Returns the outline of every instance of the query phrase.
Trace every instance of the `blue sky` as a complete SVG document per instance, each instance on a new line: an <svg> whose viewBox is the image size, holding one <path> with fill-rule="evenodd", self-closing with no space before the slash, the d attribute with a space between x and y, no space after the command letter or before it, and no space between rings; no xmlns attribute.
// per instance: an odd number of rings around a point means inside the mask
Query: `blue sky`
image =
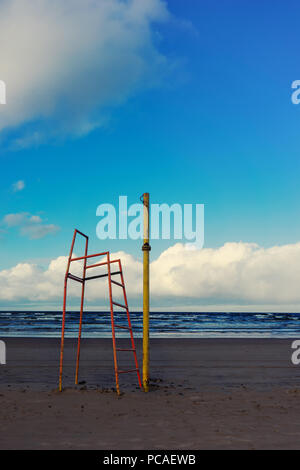
<svg viewBox="0 0 300 470"><path fill-rule="evenodd" d="M0 190L2 220L7 214L24 212L41 217L45 224L53 224L60 229L40 239L31 239L25 235L21 236L18 227L5 228L0 240L1 269L11 268L20 262L29 261L45 264L51 259L67 253L73 229L77 227L91 236L91 250L107 248L113 251L121 250L141 258L140 243L128 240L100 242L96 237L96 207L102 203L116 203L119 195L128 195L128 203L135 203L144 191L150 191L152 203L205 203L205 247L217 249L227 242L255 243L264 248L295 243L300 240L299 195L299 147L300 107L291 103L291 82L300 78L300 67L298 56L300 7L298 2L256 1L211 1L173 0L166 3L170 16L164 20L149 22L153 47L168 62L157 83L150 86L139 85L116 103L100 106L103 123L84 135L71 135L67 132L53 137L53 130L61 120L61 111L50 118L35 116L2 128ZM24 137L42 131L42 140L24 147L17 142ZM175 242L153 241L153 259ZM21 180L26 184L23 190L13 192L12 185ZM8 81L7 109L14 98ZM99 114L99 108L90 105L85 114Z"/></svg>

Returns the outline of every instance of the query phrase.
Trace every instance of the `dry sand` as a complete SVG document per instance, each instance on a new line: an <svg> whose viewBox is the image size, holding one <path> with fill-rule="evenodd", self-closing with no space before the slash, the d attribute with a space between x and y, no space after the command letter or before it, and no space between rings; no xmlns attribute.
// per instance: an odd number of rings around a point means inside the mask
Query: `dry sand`
<svg viewBox="0 0 300 470"><path fill-rule="evenodd" d="M113 390L114 380L111 339L86 339L82 341L80 380L85 382L77 387L73 386L76 346L75 340L66 340L66 349L64 373L64 392L58 393L57 388L59 353L59 341L55 339L0 338L5 340L7 347L7 366L0 365L0 396L1 400L0 417L0 449L248 449L300 449L300 368L291 364L291 340L261 339L155 339L151 341L151 390L147 394L136 388L136 374L123 374L120 380L123 393L119 398ZM132 358L125 353L119 362L131 366ZM141 342L137 341L139 357L141 365Z"/></svg>

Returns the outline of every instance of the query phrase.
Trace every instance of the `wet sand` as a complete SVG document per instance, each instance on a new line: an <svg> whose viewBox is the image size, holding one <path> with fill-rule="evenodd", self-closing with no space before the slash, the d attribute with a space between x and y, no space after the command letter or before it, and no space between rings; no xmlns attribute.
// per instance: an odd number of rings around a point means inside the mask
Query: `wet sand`
<svg viewBox="0 0 300 470"><path fill-rule="evenodd" d="M119 398L114 391L114 378L111 339L83 339L79 378L81 385L74 386L76 344L75 340L66 339L63 386L64 392L58 393L59 339L0 338L6 341L7 351L7 365L0 365L0 449L9 449L296 449L300 448L300 367L291 364L291 339L151 339L151 384L149 394L138 390L136 374L121 374L120 381L122 394ZM120 353L120 368L132 367L132 354ZM141 366L141 342L137 340L138 357ZM128 345L127 340L119 340L120 347Z"/></svg>

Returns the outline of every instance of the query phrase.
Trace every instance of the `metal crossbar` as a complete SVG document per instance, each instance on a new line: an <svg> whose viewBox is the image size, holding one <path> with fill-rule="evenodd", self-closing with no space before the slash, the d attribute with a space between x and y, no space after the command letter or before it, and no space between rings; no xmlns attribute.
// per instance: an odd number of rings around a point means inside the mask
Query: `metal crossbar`
<svg viewBox="0 0 300 470"><path fill-rule="evenodd" d="M108 251L96 254L88 255L88 236L75 229L71 245L67 266L64 283L63 311L61 343L59 381L59 390L62 391L62 378L63 364L64 342L67 293L67 283L69 279L82 283L78 338L76 364L75 377L75 384L78 384L78 379L80 352L84 298L85 288L85 281L107 277L108 279L111 321L114 363L116 386L117 393L120 394L119 381L119 374L136 371L139 385L141 389L142 387L132 329L123 274L122 267L120 259L114 260L110 260L110 254ZM118 367L118 363L117 352L128 351L133 352L134 357L135 369L121 370ZM115 328L128 330L130 334L131 348L117 348L116 341ZM77 234L82 235L85 239L85 255L80 257L72 258L74 246ZM126 310L126 315L128 326L116 325L114 321L114 305L118 306ZM70 262L83 260L83 266L82 277L76 276L70 273ZM124 304L121 304L114 301L112 295L112 283L122 288ZM107 266L107 273L98 275L86 277L86 270L94 267ZM87 260L99 256L106 256L106 261L87 266ZM118 271L111 272L111 264L118 263ZM120 282L115 281L110 278L115 275L120 275Z"/></svg>

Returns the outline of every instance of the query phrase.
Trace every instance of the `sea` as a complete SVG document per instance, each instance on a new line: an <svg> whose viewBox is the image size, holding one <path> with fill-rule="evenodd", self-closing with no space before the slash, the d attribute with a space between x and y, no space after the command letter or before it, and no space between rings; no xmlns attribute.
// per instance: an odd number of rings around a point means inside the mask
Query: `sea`
<svg viewBox="0 0 300 470"><path fill-rule="evenodd" d="M300 313L271 313L203 312L151 312L150 317L150 337L167 338L250 338L300 338ZM62 317L62 311L0 311L0 337L60 337L61 333ZM84 311L83 319L82 337L91 338L100 338L111 337L111 326L110 313L102 311L96 312ZM69 310L66 314L66 322L65 337L74 337L78 336L79 312ZM131 312L130 317L135 337L142 337L142 312ZM125 312L115 312L114 317L115 323L121 325L128 325ZM118 337L123 337L129 334L124 330L118 329Z"/></svg>

